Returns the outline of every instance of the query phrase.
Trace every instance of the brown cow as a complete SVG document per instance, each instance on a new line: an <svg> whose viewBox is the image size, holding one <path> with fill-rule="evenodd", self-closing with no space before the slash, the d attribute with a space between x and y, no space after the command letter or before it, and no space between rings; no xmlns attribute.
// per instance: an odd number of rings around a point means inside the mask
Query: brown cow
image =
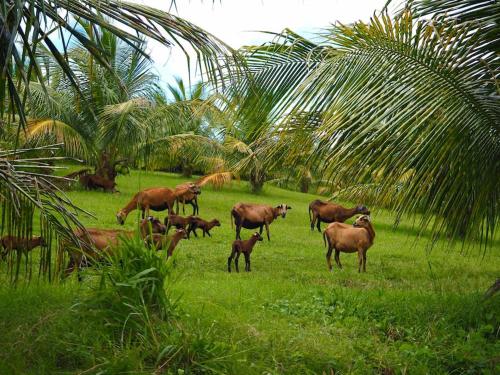
<svg viewBox="0 0 500 375"><path fill-rule="evenodd" d="M79 271L83 266L88 266L90 262L100 260L107 254L111 254L112 248L116 247L120 242L121 238L130 238L134 236L135 231L129 231L117 229L110 229L88 228L84 230L80 229L75 230L74 234L77 238L80 244L79 248L75 248L66 243L61 244L61 250L67 249L70 259L65 271L65 276L69 275L76 269ZM140 221L140 234L142 238L146 238L151 233L165 233L166 228L159 219L153 217L149 217ZM80 279L80 275L77 277Z"/></svg>
<svg viewBox="0 0 500 375"><path fill-rule="evenodd" d="M87 190L96 190L102 188L106 192L117 192L116 187L116 183L101 176L93 174L85 174L79 177L79 181L82 186Z"/></svg>
<svg viewBox="0 0 500 375"><path fill-rule="evenodd" d="M292 208L284 203L274 207L268 205L256 204L236 203L231 210L231 225L233 225L233 217L236 228L236 239L241 239L240 232L242 227L248 229L260 228L260 234L262 234L263 228L265 225L268 240L270 241L269 225L280 215L285 219L287 211Z"/></svg>
<svg viewBox="0 0 500 375"><path fill-rule="evenodd" d="M153 244L156 250L160 250L167 247L167 258L171 257L178 243L182 239L187 239L188 237L186 231L183 229L176 229L173 235L169 236L170 235L165 235L154 233L146 237L145 241L148 246L150 246Z"/></svg>
<svg viewBox="0 0 500 375"><path fill-rule="evenodd" d="M135 209L140 209L142 212L142 218L149 214L149 210L162 211L168 209L169 214L173 213L173 209L176 199L187 191L190 191L194 193L199 192L199 188L194 184L188 184L184 189L174 190L167 188L149 188L135 194L131 201L122 209L118 212L116 216L118 223L123 225L128 214Z"/></svg>
<svg viewBox="0 0 500 375"><path fill-rule="evenodd" d="M8 235L1 237L0 242L1 246L3 249L0 253L0 259L3 260L10 252L14 250L19 251L23 251L27 252L39 246L45 246L45 242L43 238L39 236L30 239Z"/></svg>
<svg viewBox="0 0 500 375"><path fill-rule="evenodd" d="M191 183L184 183L176 186L175 191L181 190L182 192L178 197L176 201L176 214L180 213L179 212L179 203L182 203L182 209L184 215L185 213L185 204L190 204L193 208L193 215L199 215L199 208L197 196L201 194L201 190L197 184ZM198 191L196 192L189 190L185 190L188 185L192 184L198 187Z"/></svg>
<svg viewBox="0 0 500 375"><path fill-rule="evenodd" d="M347 224L335 222L328 225L323 234L325 246L328 244L328 250L326 255L328 267L331 272L332 268L331 259L332 250L335 249L335 260L339 268L343 268L340 262L340 252L352 253L357 251L359 260L358 273L363 267L363 272L366 272L366 254L368 249L372 246L375 236L375 232L371 223L369 215L363 215L358 217L352 226Z"/></svg>
<svg viewBox="0 0 500 375"><path fill-rule="evenodd" d="M321 232L320 223L323 222L327 223L338 222L342 223L357 214L370 215L370 212L367 207L363 205L359 205L353 208L349 209L337 204L332 203L319 200L315 200L309 204L309 213L311 230L314 230L314 226L316 225L319 232Z"/></svg>

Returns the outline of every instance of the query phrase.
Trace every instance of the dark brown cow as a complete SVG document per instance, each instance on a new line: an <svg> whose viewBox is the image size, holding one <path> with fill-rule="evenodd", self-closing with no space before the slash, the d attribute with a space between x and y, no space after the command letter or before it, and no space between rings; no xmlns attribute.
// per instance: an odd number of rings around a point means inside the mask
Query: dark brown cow
<svg viewBox="0 0 500 375"><path fill-rule="evenodd" d="M93 174L87 174L80 176L79 181L82 186L87 190L96 190L102 188L106 192L116 192L116 183L101 176Z"/></svg>
<svg viewBox="0 0 500 375"><path fill-rule="evenodd" d="M199 215L198 195L202 194L198 184L190 183L184 183L176 186L175 191L181 191L176 200L176 214L180 213L179 212L179 203L182 203L182 209L184 215L185 213L185 205L190 204L193 208L193 215ZM199 189L196 191L190 190L185 188L190 185L195 185Z"/></svg>
<svg viewBox="0 0 500 375"><path fill-rule="evenodd" d="M371 213L365 205L359 205L349 209L337 204L332 203L319 200L315 200L309 204L309 213L311 230L314 230L314 226L316 225L319 232L321 232L320 223L323 222L327 223L338 222L342 223L357 214L369 215Z"/></svg>

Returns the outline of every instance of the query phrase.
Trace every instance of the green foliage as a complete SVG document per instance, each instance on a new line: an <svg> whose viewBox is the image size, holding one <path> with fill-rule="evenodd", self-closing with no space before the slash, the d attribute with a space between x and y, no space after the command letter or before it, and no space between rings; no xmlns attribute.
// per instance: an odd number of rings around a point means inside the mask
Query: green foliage
<svg viewBox="0 0 500 375"><path fill-rule="evenodd" d="M432 18L414 18L410 10L403 11L392 19L386 14L375 15L369 23L358 22L349 26L338 24L321 33L315 44L287 30L272 43L243 50L253 76L235 85L235 90L246 92L254 88L272 88L272 100L266 95L250 102L242 114L251 113L253 117L268 116L254 132L266 139L278 139L257 152L265 157L266 167L280 166L290 159L297 167L305 164L320 177L343 189L353 185L363 184L377 203L394 207L398 217L408 214L421 214L420 228L430 228L435 235L449 235L454 238L474 238L491 239L498 224L499 193L497 179L500 158L498 136L499 123L498 86L495 78L498 74L498 63L493 45L498 38L490 33L483 33L467 8L468 2L455 2L465 4L462 11L472 17L468 22L453 22L455 18L461 20L459 10L450 19L438 14ZM484 21L494 26L498 11L498 5L482 6L493 11L492 18ZM438 9L442 2L432 2ZM427 2L429 13L433 5Z"/></svg>
<svg viewBox="0 0 500 375"><path fill-rule="evenodd" d="M79 309L89 314L95 314L94 319L100 321L111 331L115 341L127 346L138 341L143 344L157 341L155 324L172 319L175 308L168 295L167 283L170 275L170 264L152 249L146 248L143 241L138 237L130 239L123 239L121 245L112 252L98 268L99 287L87 300L82 302Z"/></svg>

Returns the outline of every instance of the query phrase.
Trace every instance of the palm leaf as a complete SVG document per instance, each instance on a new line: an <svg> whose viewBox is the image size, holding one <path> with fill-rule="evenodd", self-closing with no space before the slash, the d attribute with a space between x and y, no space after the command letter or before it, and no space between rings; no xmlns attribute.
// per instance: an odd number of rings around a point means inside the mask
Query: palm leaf
<svg viewBox="0 0 500 375"><path fill-rule="evenodd" d="M50 119L41 119L37 120L28 120L27 136L27 140L38 138L39 139L49 135L54 135L56 143L63 143L66 151L67 155L80 156L88 156L89 154L85 141L79 132L69 125L61 121Z"/></svg>
<svg viewBox="0 0 500 375"><path fill-rule="evenodd" d="M374 16L369 24L359 22L351 26L337 25L322 34L327 46L321 60L302 80L285 79L289 88L271 110L266 99L252 102L251 112L274 113L273 118L281 119L273 135L281 140L279 147L269 148L266 162L276 165L281 162L284 149L295 148L294 154L299 155L303 145L299 138L290 145L287 133L300 129L311 132L314 147L309 160L312 169L320 167L319 173L334 184L347 181L353 185L370 183L372 174L383 169L383 177L377 198L380 203L391 200L398 215L421 213L420 228L431 227L435 235L446 232L455 238L464 234L489 239L497 226L500 194L496 180L500 170L499 118L500 108L497 96L491 95L491 88L495 87L495 56L481 50L481 34L468 24L458 25L440 17L430 20L415 20L408 10L393 20L386 15ZM259 63L253 67L249 59L249 70L266 77L260 86L270 86L280 78L278 74L267 76L260 71L266 64ZM294 121L303 112L321 114L321 121L314 128L307 122ZM284 67L289 56L278 49L263 52L269 61L282 61ZM401 184L401 178L411 170L406 183Z"/></svg>

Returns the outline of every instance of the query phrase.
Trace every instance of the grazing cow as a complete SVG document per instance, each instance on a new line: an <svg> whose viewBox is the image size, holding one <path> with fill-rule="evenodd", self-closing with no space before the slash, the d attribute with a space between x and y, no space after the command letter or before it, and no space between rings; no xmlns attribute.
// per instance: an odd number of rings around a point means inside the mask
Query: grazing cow
<svg viewBox="0 0 500 375"><path fill-rule="evenodd" d="M189 237L191 232L197 237L196 229L202 229L203 233L204 238L206 233L210 238L211 236L209 231L214 227L217 226L217 227L221 226L220 221L216 219L209 221L204 220L198 217L192 217L192 221L189 226L187 234L188 234L188 239Z"/></svg>
<svg viewBox="0 0 500 375"><path fill-rule="evenodd" d="M100 260L106 255L110 255L113 248L120 244L120 238L130 238L134 236L135 231L131 231L112 229L87 228L86 230L78 229L73 232L79 242L79 247L76 248L67 243L61 243L61 250L67 250L70 258L64 273L65 277L71 274L75 269L79 270L83 267L90 265L91 262ZM145 238L151 233L165 233L166 228L159 219L153 217L149 217L140 221L140 232L141 238ZM82 278L78 275L79 280Z"/></svg>
<svg viewBox="0 0 500 375"><path fill-rule="evenodd" d="M263 237L256 231L248 240L235 240L232 245L232 250L227 263L228 268L228 272L231 272L231 262L234 257L236 272L239 272L238 264L239 256L243 253L245 257L245 272L251 272L250 261L250 256L255 245L257 241L262 241Z"/></svg>
<svg viewBox="0 0 500 375"><path fill-rule="evenodd" d="M187 232L183 229L176 229L173 235L169 236L170 235L165 235L154 233L146 237L145 242L148 246L154 245L156 250L160 250L167 247L167 258L171 257L178 243L182 239L187 239Z"/></svg>
<svg viewBox="0 0 500 375"><path fill-rule="evenodd" d="M327 223L338 222L342 223L357 214L370 215L370 212L367 207L363 205L359 205L351 209L345 208L343 206L332 203L319 200L315 200L309 204L309 213L311 229L313 231L316 224L319 232L321 232L320 223L323 222Z"/></svg>
<svg viewBox="0 0 500 375"><path fill-rule="evenodd" d="M131 201L122 209L118 212L116 216L118 223L123 225L128 214L135 209L140 209L142 212L142 218L149 214L149 210L162 211L168 209L169 214L173 214L173 209L176 199L187 191L190 191L194 193L199 191L199 188L194 184L188 184L184 189L174 190L167 188L152 188L146 189L135 194Z"/></svg>
<svg viewBox="0 0 500 375"><path fill-rule="evenodd" d="M181 191L176 200L176 214L180 213L179 212L179 203L182 203L182 209L184 215L185 213L185 204L190 204L193 208L193 215L199 215L198 195L201 195L201 190L197 184L191 183L184 183L176 186L175 191ZM190 190L185 188L191 184L199 188L197 191Z"/></svg>
<svg viewBox="0 0 500 375"><path fill-rule="evenodd" d="M260 228L260 234L262 234L263 228L265 225L268 240L270 241L269 225L280 215L285 219L287 211L291 209L291 207L285 204L281 204L275 207L267 205L256 204L236 203L231 210L231 225L233 225L233 217L236 228L236 239L241 239L240 232L242 227L248 229Z"/></svg>
<svg viewBox="0 0 500 375"><path fill-rule="evenodd" d="M13 250L20 251L28 252L39 246L46 246L44 239L40 236L30 239L8 235L7 235L0 238L0 243L3 250L0 253L0 258L1 260L5 259L8 254Z"/></svg>
<svg viewBox="0 0 500 375"><path fill-rule="evenodd" d="M328 245L328 250L326 255L328 267L330 271L332 270L331 257L332 251L335 250L335 260L339 268L343 268L340 262L340 252L352 253L357 251L359 260L358 272L361 272L361 268L366 273L366 254L368 249L372 246L375 236L375 232L371 223L369 215L363 215L358 217L352 226L342 223L335 222L328 225L323 234L325 246Z"/></svg>

